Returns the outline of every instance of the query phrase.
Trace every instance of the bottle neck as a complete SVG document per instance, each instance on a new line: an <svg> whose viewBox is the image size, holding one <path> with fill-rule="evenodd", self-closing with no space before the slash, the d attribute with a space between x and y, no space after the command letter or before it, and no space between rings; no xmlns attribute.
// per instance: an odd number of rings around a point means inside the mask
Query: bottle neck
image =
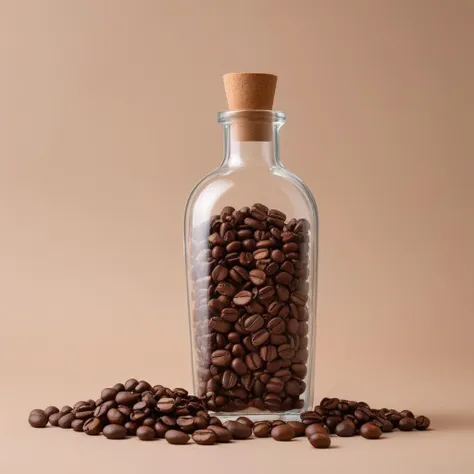
<svg viewBox="0 0 474 474"><path fill-rule="evenodd" d="M232 127L236 124L224 124L224 159L222 165L229 168L256 167L265 167L269 168L277 166L282 166L279 157L279 134L280 124L275 124L271 125L271 132L267 134L264 141L256 141L242 140Z"/></svg>

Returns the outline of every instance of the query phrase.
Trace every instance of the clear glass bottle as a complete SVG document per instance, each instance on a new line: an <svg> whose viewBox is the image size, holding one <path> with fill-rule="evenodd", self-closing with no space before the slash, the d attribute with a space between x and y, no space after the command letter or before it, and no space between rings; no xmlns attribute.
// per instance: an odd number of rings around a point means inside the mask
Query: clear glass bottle
<svg viewBox="0 0 474 474"><path fill-rule="evenodd" d="M195 185L187 203L185 217L185 250L194 389L196 394L205 400L208 409L220 415L247 416L257 415L262 419L267 414L292 418L310 406L312 399L316 304L318 223L316 203L310 191L300 179L283 167L279 155L279 132L286 119L284 113L268 110L239 110L219 113L218 120L224 127L224 158L220 166Z"/></svg>

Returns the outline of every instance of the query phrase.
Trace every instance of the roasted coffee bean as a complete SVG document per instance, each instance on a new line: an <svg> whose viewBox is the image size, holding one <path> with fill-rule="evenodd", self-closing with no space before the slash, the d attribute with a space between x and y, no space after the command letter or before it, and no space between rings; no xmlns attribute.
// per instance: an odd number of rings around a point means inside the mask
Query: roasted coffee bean
<svg viewBox="0 0 474 474"><path fill-rule="evenodd" d="M119 424L121 425L124 424L125 420L125 416L118 409L114 408L111 408L107 413L107 418L110 424Z"/></svg>
<svg viewBox="0 0 474 474"><path fill-rule="evenodd" d="M109 424L103 428L103 434L106 438L111 439L123 439L127 434L127 429L123 426L119 424Z"/></svg>
<svg viewBox="0 0 474 474"><path fill-rule="evenodd" d="M232 388L236 385L238 381L238 377L236 373L229 369L223 373L221 384L222 382L222 387L227 390Z"/></svg>
<svg viewBox="0 0 474 474"><path fill-rule="evenodd" d="M227 277L229 273L227 268L226 267L222 265L217 265L212 272L211 276L214 282L217 283L224 281Z"/></svg>
<svg viewBox="0 0 474 474"><path fill-rule="evenodd" d="M181 431L177 430L168 430L165 435L165 438L168 443L176 445L182 445L187 444L190 438L191 437L187 434Z"/></svg>
<svg viewBox="0 0 474 474"><path fill-rule="evenodd" d="M272 428L271 424L266 422L258 422L254 425L253 430L253 432L256 437L260 438L264 438L269 437L271 432Z"/></svg>
<svg viewBox="0 0 474 474"><path fill-rule="evenodd" d="M31 426L35 428L43 428L47 425L48 421L48 417L44 411L43 410L39 410L34 412L29 415L28 421L30 425ZM72 415L72 416L74 420L74 416ZM67 416L69 415L65 415L63 416Z"/></svg>
<svg viewBox="0 0 474 474"><path fill-rule="evenodd" d="M59 419L63 416L65 416L60 412L56 412L58 413L53 413L49 418L49 422L51 425L52 426L59 426Z"/></svg>
<svg viewBox="0 0 474 474"><path fill-rule="evenodd" d="M255 347L259 347L267 342L270 336L270 332L266 329L260 329L252 334L251 339L252 343Z"/></svg>
<svg viewBox="0 0 474 474"><path fill-rule="evenodd" d="M231 366L235 373L239 375L243 375L248 371L248 367L247 366L243 360L239 358L236 358L232 360L232 362Z"/></svg>
<svg viewBox="0 0 474 474"><path fill-rule="evenodd" d="M86 434L94 436L99 435L102 430L102 424L100 419L96 417L94 417L87 420L86 420L83 426L83 430Z"/></svg>
<svg viewBox="0 0 474 474"><path fill-rule="evenodd" d="M44 413L47 417L50 417L51 415L59 412L59 409L55 406L47 406L49 407L45 408Z"/></svg>
<svg viewBox="0 0 474 474"><path fill-rule="evenodd" d="M277 394L281 393L284 389L285 385L284 381L277 377L272 377L268 382L266 386L266 390L271 393L275 393Z"/></svg>
<svg viewBox="0 0 474 474"><path fill-rule="evenodd" d="M402 417L403 418L415 418L414 413L409 410L404 410L400 412L400 414Z"/></svg>
<svg viewBox="0 0 474 474"><path fill-rule="evenodd" d="M162 413L170 413L174 410L175 404L175 400L172 398L166 397L162 397L156 404L156 409Z"/></svg>
<svg viewBox="0 0 474 474"><path fill-rule="evenodd" d="M245 358L245 362L250 371L255 371L262 368L263 362L259 354L255 352L250 352L252 353L247 354Z"/></svg>
<svg viewBox="0 0 474 474"><path fill-rule="evenodd" d="M364 423L360 428L360 432L361 436L367 439L378 439L382 435L382 431L379 427L372 423Z"/></svg>
<svg viewBox="0 0 474 474"><path fill-rule="evenodd" d="M329 431L327 427L325 425L318 423L314 423L312 424L311 424L306 427L305 434L308 438L312 435L316 433L324 434L329 435Z"/></svg>
<svg viewBox="0 0 474 474"><path fill-rule="evenodd" d="M214 431L208 429L204 429L202 430L198 430L193 433L192 436L193 441L197 444L202 445L212 445L216 443L217 441L217 437Z"/></svg>
<svg viewBox="0 0 474 474"><path fill-rule="evenodd" d="M104 401L114 400L118 393L118 391L112 388L105 388L107 389L103 389L101 393L101 399Z"/></svg>
<svg viewBox="0 0 474 474"><path fill-rule="evenodd" d="M133 406L140 399L140 395L138 393L134 393L127 391L120 391L122 392L118 392L115 398L115 402L120 405Z"/></svg>
<svg viewBox="0 0 474 474"><path fill-rule="evenodd" d="M229 351L225 350L217 350L212 353L211 357L211 361L213 365L220 367L226 367L231 363L232 359L232 357Z"/></svg>
<svg viewBox="0 0 474 474"><path fill-rule="evenodd" d="M250 427L251 428L253 428L254 424L253 421L246 417L242 416L236 419L237 422L244 424Z"/></svg>
<svg viewBox="0 0 474 474"><path fill-rule="evenodd" d="M361 422L366 422L373 418L373 414L369 408L365 407L361 407L361 408L356 409L354 413L355 418Z"/></svg>
<svg viewBox="0 0 474 474"><path fill-rule="evenodd" d="M250 280L254 285L259 286L263 285L265 282L267 277L264 271L257 269L255 269L250 271L249 276L250 276Z"/></svg>
<svg viewBox="0 0 474 474"><path fill-rule="evenodd" d="M428 429L431 423L429 418L424 416L419 416L415 418L416 425L416 429L419 430L423 430L421 431Z"/></svg>
<svg viewBox="0 0 474 474"><path fill-rule="evenodd" d="M176 423L180 428L181 429L186 432L191 432L195 429L194 418L193 416L180 416L176 421Z"/></svg>
<svg viewBox="0 0 474 474"><path fill-rule="evenodd" d="M267 324L267 328L270 332L272 334L277 334L279 335L284 333L286 328L286 325L284 320L280 317L275 317L271 319L270 319Z"/></svg>
<svg viewBox="0 0 474 474"><path fill-rule="evenodd" d="M172 416L166 415L164 415L160 417L160 421L169 427L173 427L176 426L177 420Z"/></svg>
<svg viewBox="0 0 474 474"><path fill-rule="evenodd" d="M376 424L382 431L383 432L392 432L394 427L392 423L389 420L379 417L377 419L372 421L372 423Z"/></svg>
<svg viewBox="0 0 474 474"><path fill-rule="evenodd" d="M321 449L325 449L330 447L331 443L330 437L328 435L320 433L315 433L308 438L310 443L314 448Z"/></svg>
<svg viewBox="0 0 474 474"><path fill-rule="evenodd" d="M277 358L278 356L277 350L275 346L271 345L265 345L267 346L262 346L260 349L260 356L263 360L267 362L271 362Z"/></svg>
<svg viewBox="0 0 474 474"><path fill-rule="evenodd" d="M248 291L241 291L235 295L233 299L234 304L238 306L244 306L248 304L251 301L252 297L252 293Z"/></svg>
<svg viewBox="0 0 474 474"><path fill-rule="evenodd" d="M295 436L296 437L300 437L305 435L306 425L301 422L297 421L288 421L288 425L294 430Z"/></svg>
<svg viewBox="0 0 474 474"><path fill-rule="evenodd" d="M232 439L232 435L228 429L224 427L216 425L208 425L208 430L212 431L216 436L216 442L219 443L227 443L231 441Z"/></svg>
<svg viewBox="0 0 474 474"><path fill-rule="evenodd" d="M145 418L142 422L142 426L145 426L154 427L155 423L156 420L153 418L151 417L147 417L149 418Z"/></svg>
<svg viewBox="0 0 474 474"><path fill-rule="evenodd" d="M126 381L124 385L125 391L131 391L135 390L135 389L138 384L138 380L131 378Z"/></svg>
<svg viewBox="0 0 474 474"><path fill-rule="evenodd" d="M64 429L68 429L71 428L72 421L74 421L75 417L71 412L69 412L61 417L58 422L58 426Z"/></svg>
<svg viewBox="0 0 474 474"><path fill-rule="evenodd" d="M137 423L132 421L129 421L125 423L124 426L127 431L127 435L134 436L136 435L136 431L138 427L138 425Z"/></svg>
<svg viewBox="0 0 474 474"><path fill-rule="evenodd" d="M60 413L62 413L64 415L72 411L72 407L68 405L66 405L61 408Z"/></svg>
<svg viewBox="0 0 474 474"><path fill-rule="evenodd" d="M416 428L416 421L414 418L410 417L405 417L400 420L398 424L398 428L402 431L410 431Z"/></svg>
<svg viewBox="0 0 474 474"><path fill-rule="evenodd" d="M252 433L252 429L248 426L244 424L240 423L236 421L226 421L223 426L228 429L232 435L233 439L239 440L243 440L249 438Z"/></svg>
<svg viewBox="0 0 474 474"><path fill-rule="evenodd" d="M136 431L136 435L140 440L144 441L148 441L153 440L156 436L155 431L152 427L146 426L139 426Z"/></svg>
<svg viewBox="0 0 474 474"><path fill-rule="evenodd" d="M348 420L344 420L337 425L335 429L335 434L336 434L340 437L350 437L354 435L356 430L356 426L355 425L352 421Z"/></svg>
<svg viewBox="0 0 474 474"><path fill-rule="evenodd" d="M82 420L76 419L72 421L71 426L72 429L77 432L82 432L85 421L86 420Z"/></svg>
<svg viewBox="0 0 474 474"><path fill-rule="evenodd" d="M288 360L292 358L294 354L294 350L291 346L290 344L283 344L278 347L278 355L284 360Z"/></svg>
<svg viewBox="0 0 474 474"><path fill-rule="evenodd" d="M292 440L295 436L295 432L293 428L289 425L285 423L279 425L272 428L271 433L272 438L276 440L277 441L288 441Z"/></svg>

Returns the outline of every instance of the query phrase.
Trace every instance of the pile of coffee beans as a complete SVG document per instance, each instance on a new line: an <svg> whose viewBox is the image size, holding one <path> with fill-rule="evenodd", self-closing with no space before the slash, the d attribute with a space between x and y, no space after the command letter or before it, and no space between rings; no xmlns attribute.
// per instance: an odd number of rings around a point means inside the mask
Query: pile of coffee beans
<svg viewBox="0 0 474 474"><path fill-rule="evenodd" d="M180 388L170 389L160 385L153 386L145 381L139 381L133 378L102 390L100 398L79 401L72 406L65 406L60 409L52 405L43 410L35 409L30 413L29 422L32 427L41 428L48 424L92 435L102 434L109 439L121 439L127 436L135 436L144 441L156 438L166 438L171 444L183 444L184 440L189 441L189 434L204 430L211 424L221 425L219 420L210 416L199 398L188 394L187 390Z"/></svg>
<svg viewBox="0 0 474 474"><path fill-rule="evenodd" d="M280 420L254 422L245 416L232 421L221 422L219 418L212 416L205 410L203 401L181 388L170 389L160 385L151 386L148 382L129 379L124 384L118 383L112 387L103 389L98 400L82 400L71 406L66 405L60 409L54 406L31 410L28 421L33 428L44 428L48 424L94 436L102 434L107 438L114 440L134 436L143 441L164 438L168 443L178 445L186 444L192 439L197 445L212 445L218 443L227 443L233 440L246 440L253 435L257 438L271 438L280 442L286 442L305 435L313 447L323 449L331 446L330 434L334 433L341 437L347 437L359 434L367 439L378 439L383 433L397 428L403 431L428 429L431 420L424 416L415 417L409 409L398 412L392 409L372 409L365 403L325 397L313 410L302 413L300 421L285 422Z"/></svg>
<svg viewBox="0 0 474 474"><path fill-rule="evenodd" d="M426 430L430 425L430 419L422 415L417 417L409 410L398 411L393 409L383 408L379 409L371 408L367 403L352 401L336 398L323 398L320 403L312 410L301 414L302 423L306 425L306 434L310 439L311 444L311 437L320 434L326 435L335 434L341 437L350 437L358 434L367 439L378 439L385 432L390 432L396 429L403 431L420 430Z"/></svg>
<svg viewBox="0 0 474 474"><path fill-rule="evenodd" d="M219 215L212 216L211 221L195 233L202 239L194 243L191 257L193 262L193 295L192 299L198 385L198 396L203 399L209 410L223 412L240 411L249 407L276 412L301 408L304 402L300 397L306 389L305 379L307 374L309 320L308 311L309 285L309 222L305 219L288 219L284 213L261 204L236 210L229 206L224 207Z"/></svg>

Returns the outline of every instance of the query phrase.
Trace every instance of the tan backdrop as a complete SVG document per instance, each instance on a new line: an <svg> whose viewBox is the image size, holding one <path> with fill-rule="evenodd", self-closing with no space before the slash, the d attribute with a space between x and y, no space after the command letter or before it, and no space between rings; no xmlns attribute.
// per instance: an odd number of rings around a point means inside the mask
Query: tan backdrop
<svg viewBox="0 0 474 474"><path fill-rule="evenodd" d="M0 398L10 429L0 443L0 463L9 472L81 471L91 455L98 468L107 462L130 473L136 449L143 464L156 462L160 450L135 442L119 445L55 430L35 431L26 427L28 409L98 396L101 388L132 376L168 385L190 387L191 379L182 249L183 208L194 182L219 164L223 150L215 113L226 107L221 75L233 71L261 71L279 74L275 107L288 113L288 122L282 132L283 163L305 180L316 196L320 212L320 276L315 394L364 399L376 405L410 408L438 420L436 432L391 435L395 439L371 446L362 440L334 440L345 448L323 455L304 444L277 450L271 441L251 441L256 466L274 455L280 470L297 455L319 457L321 465L347 467L374 455L403 456L415 471L446 472L472 472L472 457L463 451L467 440L442 428L460 426L456 413L470 406L473 398L474 244L473 88L474 2L468 0L240 1L0 0L0 312L2 341L0 345ZM178 470L201 460L211 473L208 455L194 446L196 458L166 454ZM215 452L245 457L245 449L229 446ZM443 453L438 447L447 440L457 447ZM419 440L420 451L411 450L413 439ZM81 463L66 460L77 456Z"/></svg>

